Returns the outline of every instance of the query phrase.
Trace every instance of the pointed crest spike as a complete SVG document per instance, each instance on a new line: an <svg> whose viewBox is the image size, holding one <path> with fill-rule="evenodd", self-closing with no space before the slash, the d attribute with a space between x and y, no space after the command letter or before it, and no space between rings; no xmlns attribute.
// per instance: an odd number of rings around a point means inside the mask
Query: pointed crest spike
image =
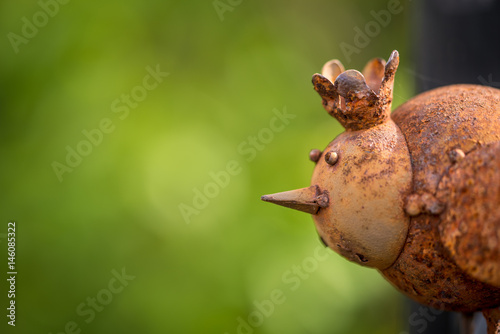
<svg viewBox="0 0 500 334"><path fill-rule="evenodd" d="M384 59L380 58L374 58L366 64L362 72L365 78L368 85L374 92L378 94L382 81L384 77L386 63Z"/></svg>
<svg viewBox="0 0 500 334"><path fill-rule="evenodd" d="M314 185L309 187L262 196L261 199L264 201L269 202L286 207L297 210L312 214L316 214L321 207L328 207L328 197L326 193L321 193L318 186Z"/></svg>
<svg viewBox="0 0 500 334"><path fill-rule="evenodd" d="M391 54L385 66L384 77L381 84L379 96L383 99L392 101L393 89L393 85L396 71L398 67L399 63L399 54L397 50L394 50Z"/></svg>
<svg viewBox="0 0 500 334"><path fill-rule="evenodd" d="M339 96L337 92L335 91L333 83L327 78L320 74L317 73L312 76L312 81L315 91L320 95L322 99L322 103L325 109L328 113L334 117L341 104Z"/></svg>
<svg viewBox="0 0 500 334"><path fill-rule="evenodd" d="M337 77L339 75L343 72L345 71L344 67L340 61L336 59L332 59L334 60L331 60L326 63L325 64L322 69L321 74L328 79L333 83Z"/></svg>

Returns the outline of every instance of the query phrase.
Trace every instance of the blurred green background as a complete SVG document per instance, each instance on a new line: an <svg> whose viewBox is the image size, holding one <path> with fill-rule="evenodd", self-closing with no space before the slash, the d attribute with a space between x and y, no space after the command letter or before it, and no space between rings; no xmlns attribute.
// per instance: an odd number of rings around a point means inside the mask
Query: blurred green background
<svg viewBox="0 0 500 334"><path fill-rule="evenodd" d="M398 333L407 327L401 297L375 270L362 268L321 247L310 216L261 202L260 195L308 186L313 167L307 156L310 149L323 147L343 130L323 109L309 79L328 59L339 58L347 68L361 69L373 57L387 57L394 48L401 52L401 64L396 79L394 105L399 105L413 95L410 22L413 10L408 2L400 2L402 9L361 48L349 55L342 51L341 42L355 47L356 27L363 30L374 18L372 11L386 10L391 1L376 0L291 2L222 0L178 2L170 1L20 1L0 2L0 25L3 37L0 49L0 148L1 158L0 247L2 251L1 310L0 333L293 333ZM7 325L7 222L17 223L17 249L16 328ZM292 115L278 133L266 131L277 111ZM72 168L65 159L72 149L81 157L69 157ZM224 172L231 163L235 164L232 176ZM265 302L278 294L280 303ZM162 71L155 81L149 72ZM220 186L214 183L214 174L219 175Z"/></svg>

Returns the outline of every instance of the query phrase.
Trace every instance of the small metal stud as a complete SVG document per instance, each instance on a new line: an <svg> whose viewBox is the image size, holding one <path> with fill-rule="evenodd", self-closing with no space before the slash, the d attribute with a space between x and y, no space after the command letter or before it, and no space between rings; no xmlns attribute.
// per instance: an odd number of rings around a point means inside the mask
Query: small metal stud
<svg viewBox="0 0 500 334"><path fill-rule="evenodd" d="M460 149L455 149L449 152L450 161L451 159L452 163L456 163L464 159L465 157L465 153Z"/></svg>
<svg viewBox="0 0 500 334"><path fill-rule="evenodd" d="M333 166L334 165L337 163L338 159L338 154L336 152L332 151L328 152L327 152L325 156L325 160L328 164Z"/></svg>
<svg viewBox="0 0 500 334"><path fill-rule="evenodd" d="M322 153L321 151L317 149L314 149L310 151L309 155L309 159L314 162L317 163L319 160Z"/></svg>

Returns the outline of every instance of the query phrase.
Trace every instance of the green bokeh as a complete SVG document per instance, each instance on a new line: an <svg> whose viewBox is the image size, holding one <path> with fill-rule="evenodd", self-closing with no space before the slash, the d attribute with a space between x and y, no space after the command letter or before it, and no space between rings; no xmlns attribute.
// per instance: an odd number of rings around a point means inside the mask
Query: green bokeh
<svg viewBox="0 0 500 334"><path fill-rule="evenodd" d="M412 96L411 62L408 23L413 11L402 2L403 12L390 16L390 23L348 60L339 45L343 42L354 45L355 29L375 20L370 12L387 8L388 1L334 1L292 2L243 1L219 16L211 0L182 2L133 0L94 2L70 1L60 6L27 42L13 48L8 33L22 35L23 17L30 21L42 10L36 1L4 1L0 2L0 25L3 37L0 50L1 191L0 218L2 277L6 277L6 234L8 221L17 222L17 327L6 326L7 284L1 279L1 333L61 333L72 320L83 333L238 333L239 318L247 319L275 289L282 291L284 300L251 331L255 333L398 333L406 327L399 295L376 271L351 264L330 251L326 261L311 260L320 244L310 216L260 202L260 195L307 186L313 166L306 157L311 148L322 148L342 131L337 122L326 114L309 80L329 58L340 58L348 68L362 69L365 62L376 55L387 58L393 49L399 49L402 60L395 87L395 106ZM112 102L139 89L149 69L158 67L169 74L126 114L113 112ZM231 161L236 161L237 170L187 222L180 213L180 204L192 205L197 193L213 182L211 174L223 172ZM276 110L296 116L281 131L276 133L253 154L241 152L251 146L251 138L268 128ZM53 168L54 161L66 164L67 147L77 150L79 146L92 151L59 180ZM109 301L109 283L122 268L135 278ZM85 148L83 130L92 131L108 118L113 130L94 140L99 143ZM76 310L96 295L107 302L93 318ZM289 283L292 267L314 264L309 275Z"/></svg>

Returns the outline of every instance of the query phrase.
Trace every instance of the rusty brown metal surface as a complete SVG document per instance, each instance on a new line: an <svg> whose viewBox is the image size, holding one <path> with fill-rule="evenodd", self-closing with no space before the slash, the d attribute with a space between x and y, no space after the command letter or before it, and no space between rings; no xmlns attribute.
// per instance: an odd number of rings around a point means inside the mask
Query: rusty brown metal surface
<svg viewBox="0 0 500 334"><path fill-rule="evenodd" d="M395 73L399 63L399 55L397 51L393 51L387 63L378 58L370 61L363 71L367 78L361 73L355 70L342 71L343 67L338 60L333 60L324 65L322 74L314 74L312 80L314 88L322 98L323 105L329 114L337 119L347 131L353 131L365 129L384 123L389 118L392 100L392 91ZM385 64L382 72L381 66Z"/></svg>
<svg viewBox="0 0 500 334"><path fill-rule="evenodd" d="M483 314L486 320L487 324L487 334L500 334L500 309L498 308L492 308L494 309L489 309L483 310Z"/></svg>
<svg viewBox="0 0 500 334"><path fill-rule="evenodd" d="M326 158L318 160L311 182L329 193L330 205L313 216L318 232L329 247L348 259L362 265L383 269L388 267L397 259L405 241L410 219L404 213L404 199L411 189L412 176L409 155L403 135L389 118L384 124L366 130L345 132L337 137L323 152L336 152L336 163L330 164L331 160Z"/></svg>
<svg viewBox="0 0 500 334"><path fill-rule="evenodd" d="M394 120L406 137L412 160L415 188L419 193L424 192L434 194L438 183L446 170L451 164L449 152L457 148L467 153L481 145L500 141L500 90L494 88L474 85L455 85L435 89L421 94L405 103L395 110L391 115Z"/></svg>
<svg viewBox="0 0 500 334"><path fill-rule="evenodd" d="M457 85L436 89L419 95L401 106L393 112L392 117L405 135L411 157L413 173L413 201L427 194L435 196L440 181L453 163L460 159L460 152L450 153L458 149L467 153L480 148L486 144L500 141L500 91L493 88L469 85ZM500 305L500 289L475 279L461 269L451 256L441 240L440 230L442 221L439 215L421 209L424 205L419 204L420 213L412 217L407 240L401 255L392 267L383 271L383 275L399 289L412 298L424 304L440 309L468 312ZM448 198L438 196L443 205L449 210ZM481 233L472 229L469 233Z"/></svg>
<svg viewBox="0 0 500 334"><path fill-rule="evenodd" d="M408 196L406 201L405 210L409 216L415 216L423 213L438 214L443 211L445 206L445 202L438 199L433 195L427 192L424 192L420 194L414 193Z"/></svg>
<svg viewBox="0 0 500 334"><path fill-rule="evenodd" d="M318 186L329 193L330 205L319 210L314 218L319 234L329 247L348 259L362 265L383 269L391 265L397 258L403 246L408 229L409 220L404 211L404 201L410 190L412 177L409 154L403 135L389 116L392 99L392 89L395 72L399 63L399 54L395 50L387 63L379 58L373 59L364 67L363 74L354 70L345 71L339 60L332 60L323 66L322 75L316 73L313 77L314 89L322 96L324 108L348 130L336 138L323 152L324 159L318 159L311 183Z"/></svg>
<svg viewBox="0 0 500 334"><path fill-rule="evenodd" d="M369 87L378 95L381 87L385 72L385 67L386 63L384 59L380 58L375 58L367 63L362 72Z"/></svg>
<svg viewBox="0 0 500 334"><path fill-rule="evenodd" d="M321 72L323 76L329 80L333 83L337 77L339 75L343 72L345 71L344 67L341 63L341 62L336 59L335 59L328 61L323 67Z"/></svg>
<svg viewBox="0 0 500 334"><path fill-rule="evenodd" d="M486 283L500 287L500 147L500 142L478 148L465 156L462 160L453 165L440 182L437 197L442 201L447 201L447 207L441 218L442 219L439 229L441 240L453 259L461 269L476 279Z"/></svg>
<svg viewBox="0 0 500 334"><path fill-rule="evenodd" d="M474 279L461 270L449 256L440 239L439 230L440 217L427 214L423 214L412 218L409 232L404 248L396 262L389 268L382 271L383 276L398 289L414 300L437 309L464 312L471 312L500 305L500 289Z"/></svg>

